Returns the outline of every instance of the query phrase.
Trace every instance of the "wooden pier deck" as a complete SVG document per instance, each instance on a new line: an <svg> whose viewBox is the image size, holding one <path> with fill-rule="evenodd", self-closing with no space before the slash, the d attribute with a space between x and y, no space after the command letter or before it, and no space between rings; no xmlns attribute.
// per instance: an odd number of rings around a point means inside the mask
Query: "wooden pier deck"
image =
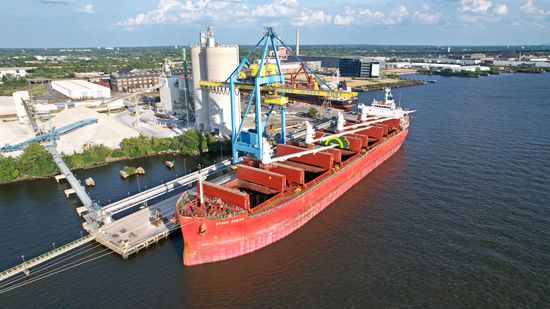
<svg viewBox="0 0 550 309"><path fill-rule="evenodd" d="M164 238L167 238L170 233L177 229L177 224L172 223L170 220L175 209L175 204L180 195L178 194L153 205L143 209L105 225L96 234L96 241L107 247L125 258L134 253L146 248ZM154 219L157 208L165 217L161 220L155 221Z"/></svg>

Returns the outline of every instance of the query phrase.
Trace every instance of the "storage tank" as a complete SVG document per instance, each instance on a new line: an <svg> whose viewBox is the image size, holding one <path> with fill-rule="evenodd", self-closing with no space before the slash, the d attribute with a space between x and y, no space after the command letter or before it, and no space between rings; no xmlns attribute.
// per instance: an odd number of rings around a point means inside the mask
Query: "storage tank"
<svg viewBox="0 0 550 309"><path fill-rule="evenodd" d="M208 107L208 97L206 91L201 91L199 83L200 80L207 80L206 73L206 58L204 49L201 45L191 46L191 61L193 81L193 93L195 116L196 126L198 130L210 131L210 119Z"/></svg>
<svg viewBox="0 0 550 309"><path fill-rule="evenodd" d="M206 60L207 81L225 81L239 65L239 50L237 45L217 45L217 46L205 48ZM216 133L218 132L224 135L231 136L231 117L230 96L227 88L220 93L208 92L208 101L210 120L210 130ZM236 96L236 120L240 121L240 94Z"/></svg>

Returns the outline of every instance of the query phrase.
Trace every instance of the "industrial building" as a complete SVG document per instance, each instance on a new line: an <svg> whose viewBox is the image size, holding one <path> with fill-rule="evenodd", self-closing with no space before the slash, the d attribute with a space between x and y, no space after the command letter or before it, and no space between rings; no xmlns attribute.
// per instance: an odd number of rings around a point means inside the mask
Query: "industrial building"
<svg viewBox="0 0 550 309"><path fill-rule="evenodd" d="M351 57L347 58L339 58L339 68L341 76L345 77L366 78L379 78L381 70L381 63L378 61L362 57Z"/></svg>
<svg viewBox="0 0 550 309"><path fill-rule="evenodd" d="M61 81L52 81L51 83L52 89L59 92L64 95L74 100L88 99L111 98L111 92L109 88L85 81L81 80L63 80Z"/></svg>
<svg viewBox="0 0 550 309"><path fill-rule="evenodd" d="M299 58L307 63L312 62L320 62L320 66L326 68L338 68L339 66L339 62L340 58L338 57L322 56L299 56ZM299 60L294 56L288 56L287 62L296 62Z"/></svg>
<svg viewBox="0 0 550 309"><path fill-rule="evenodd" d="M159 83L160 71L149 71L133 70L127 73L115 73L111 74L111 89L116 92L133 92L157 86Z"/></svg>
<svg viewBox="0 0 550 309"><path fill-rule="evenodd" d="M237 45L222 45L215 41L213 30L210 26L206 34L200 33L199 44L191 46L192 68L194 96L194 104L196 125L198 129L216 134L231 135L231 119L230 96L226 93L202 90L199 85L199 81L225 81L239 64L239 49ZM236 99L237 115L240 115L240 95L236 95Z"/></svg>
<svg viewBox="0 0 550 309"><path fill-rule="evenodd" d="M160 101L157 105L157 110L159 113L168 114L178 117L181 117L186 109L184 96L186 95L185 78L177 76L164 76L159 78L159 83L162 85L159 89L160 97Z"/></svg>
<svg viewBox="0 0 550 309"><path fill-rule="evenodd" d="M0 79L6 75L10 75L16 78L23 78L27 76L28 71L35 69L35 67L3 67L1 68L0 69Z"/></svg>

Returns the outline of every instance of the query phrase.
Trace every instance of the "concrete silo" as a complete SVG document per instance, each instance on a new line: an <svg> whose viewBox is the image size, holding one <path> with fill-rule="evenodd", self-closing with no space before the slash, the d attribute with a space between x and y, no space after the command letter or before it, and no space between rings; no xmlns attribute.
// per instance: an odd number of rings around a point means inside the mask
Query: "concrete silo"
<svg viewBox="0 0 550 309"><path fill-rule="evenodd" d="M198 129L210 132L210 116L208 110L208 100L207 93L201 90L199 84L199 80L207 80L206 73L206 57L204 49L201 45L196 45L191 47L191 61L193 81L193 98L195 114L196 126Z"/></svg>
<svg viewBox="0 0 550 309"><path fill-rule="evenodd" d="M212 29L210 27L206 35L201 33L199 45L192 46L192 59L193 83L195 90L195 111L197 128L207 131L229 136L231 135L231 117L230 98L227 87L216 91L205 91L201 90L198 84L200 80L222 82L226 80L239 64L239 50L237 45L223 45L216 42L214 38ZM240 94L237 97L237 119L240 119Z"/></svg>

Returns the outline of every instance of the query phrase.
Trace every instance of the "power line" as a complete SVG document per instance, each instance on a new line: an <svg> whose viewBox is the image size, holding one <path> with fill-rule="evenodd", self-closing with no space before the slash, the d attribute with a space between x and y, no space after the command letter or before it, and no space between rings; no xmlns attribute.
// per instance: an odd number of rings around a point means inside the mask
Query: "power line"
<svg viewBox="0 0 550 309"><path fill-rule="evenodd" d="M64 268L44 274L36 278L30 279L29 281L23 282L7 288L0 290L0 294L3 294L21 287L46 278L73 268L90 262L114 253L115 252L111 251L104 254L95 257L86 261L81 262L77 264ZM102 252L109 249L105 249L101 251L99 252ZM98 253L93 253L96 254Z"/></svg>

